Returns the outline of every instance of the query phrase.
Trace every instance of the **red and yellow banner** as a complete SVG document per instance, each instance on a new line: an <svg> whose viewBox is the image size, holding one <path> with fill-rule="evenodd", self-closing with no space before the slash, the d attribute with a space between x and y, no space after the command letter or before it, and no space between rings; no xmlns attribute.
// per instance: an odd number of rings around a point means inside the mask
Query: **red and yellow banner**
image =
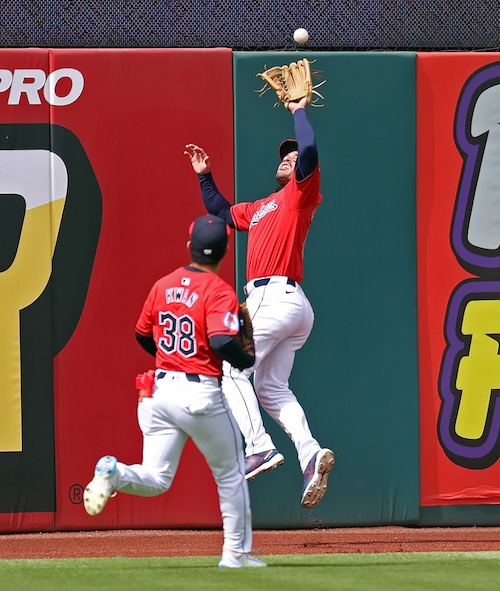
<svg viewBox="0 0 500 591"><path fill-rule="evenodd" d="M500 387L500 187L498 172L500 168L500 54L418 54L417 63L418 120L417 188L420 414L421 454L421 506L500 503Z"/></svg>
<svg viewBox="0 0 500 591"><path fill-rule="evenodd" d="M185 143L195 142L207 148L213 158L226 164L220 167L219 180L224 187L233 187L232 53L230 49L196 50L2 50L0 69L0 193L9 223L2 225L0 271L2 345L0 356L0 461L4 481L10 482L0 496L0 531L39 529L41 522L59 529L74 528L209 526L221 524L217 495L207 464L192 443L188 444L172 490L156 500L120 495L101 517L91 519L82 508L82 493L100 456L110 452L126 463L142 462L142 437L137 423L135 375L151 368L155 362L135 342L134 327L145 298L154 281L176 267L190 263L186 247L190 221L205 213L196 176L183 152ZM234 262L227 258L220 274L234 283ZM182 79L182 92L171 84Z"/></svg>

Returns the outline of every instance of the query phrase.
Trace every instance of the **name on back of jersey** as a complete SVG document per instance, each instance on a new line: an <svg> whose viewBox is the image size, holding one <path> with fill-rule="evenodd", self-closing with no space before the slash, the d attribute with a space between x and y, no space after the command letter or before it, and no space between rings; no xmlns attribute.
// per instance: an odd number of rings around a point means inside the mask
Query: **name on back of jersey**
<svg viewBox="0 0 500 591"><path fill-rule="evenodd" d="M166 289L165 294L166 303L169 304L176 303L180 303L184 304L190 309L198 299L199 297L197 293L192 291L188 288L180 286L177 286Z"/></svg>

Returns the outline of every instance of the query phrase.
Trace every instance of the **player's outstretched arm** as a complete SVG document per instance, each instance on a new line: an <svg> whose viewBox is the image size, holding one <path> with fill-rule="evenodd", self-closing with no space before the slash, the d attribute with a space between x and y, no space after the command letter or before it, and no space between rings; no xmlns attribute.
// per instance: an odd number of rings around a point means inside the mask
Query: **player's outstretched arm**
<svg viewBox="0 0 500 591"><path fill-rule="evenodd" d="M319 161L316 141L314 131L307 115L306 109L299 107L293 112L295 137L298 144L298 159L296 169L296 177L299 182L313 173L317 166Z"/></svg>
<svg viewBox="0 0 500 591"><path fill-rule="evenodd" d="M186 144L184 154L189 157L194 171L198 174L203 201L208 213L218 216L226 222L229 226L234 228L234 223L230 211L231 205L219 191L212 176L210 158L204 149L194 144Z"/></svg>
<svg viewBox="0 0 500 591"><path fill-rule="evenodd" d="M304 97L297 101L290 101L288 105L288 109L293 115L297 109L304 108L304 110L307 106L307 99L308 98Z"/></svg>
<svg viewBox="0 0 500 591"><path fill-rule="evenodd" d="M203 148L200 147L195 144L187 144L185 147L184 154L189 158L194 171L198 174L208 174L211 170L211 166L210 159L208 155Z"/></svg>

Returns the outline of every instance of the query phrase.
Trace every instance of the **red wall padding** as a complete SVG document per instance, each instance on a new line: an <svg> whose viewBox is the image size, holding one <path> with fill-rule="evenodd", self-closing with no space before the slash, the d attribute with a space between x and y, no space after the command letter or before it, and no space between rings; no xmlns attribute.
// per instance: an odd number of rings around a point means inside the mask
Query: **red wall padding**
<svg viewBox="0 0 500 591"><path fill-rule="evenodd" d="M126 463L141 462L141 437L136 418L135 375L152 367L153 360L135 343L134 326L146 295L156 278L189 261L186 248L188 226L193 219L205 213L196 177L183 151L186 142L200 143L218 163L220 181L226 187L233 187L233 141L232 58L230 49L196 50L2 50L3 70L37 69L36 76L62 73L54 93L62 99L76 91L71 75L64 77L64 69L77 70L84 78L83 90L73 103L61 105L41 88L34 94L20 94L19 104L8 105L9 89L0 94L2 123L48 123L68 129L79 140L97 180L102 198L102 222L88 290L81 315L66 345L54 359L55 511L0 513L0 531L99 529L119 527L194 527L215 526L221 523L216 490L208 467L196 448L188 442L172 490L152 500L118 494L99 517L88 517L82 506L82 489L91 478L96 460L103 454L113 454ZM234 284L234 259L230 254L223 264L221 275ZM66 303L55 296L53 314L57 315Z"/></svg>

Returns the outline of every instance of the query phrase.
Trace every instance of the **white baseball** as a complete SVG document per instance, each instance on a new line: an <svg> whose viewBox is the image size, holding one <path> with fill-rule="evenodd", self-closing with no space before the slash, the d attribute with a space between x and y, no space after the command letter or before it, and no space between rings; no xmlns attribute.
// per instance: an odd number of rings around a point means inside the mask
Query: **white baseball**
<svg viewBox="0 0 500 591"><path fill-rule="evenodd" d="M308 41L309 37L309 35L308 31L304 28L299 28L294 31L293 37L296 42L300 44L304 44Z"/></svg>

